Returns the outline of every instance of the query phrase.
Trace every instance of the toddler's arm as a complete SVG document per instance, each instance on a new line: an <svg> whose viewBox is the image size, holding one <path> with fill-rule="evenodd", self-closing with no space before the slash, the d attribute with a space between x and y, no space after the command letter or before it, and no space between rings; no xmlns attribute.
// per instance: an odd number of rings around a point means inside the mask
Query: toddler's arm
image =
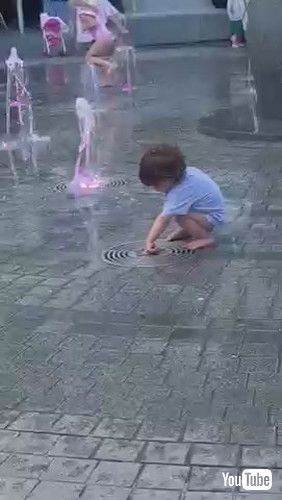
<svg viewBox="0 0 282 500"><path fill-rule="evenodd" d="M170 221L171 217L166 215L160 214L155 220L147 236L145 249L147 253L152 254L156 253L157 252L156 241L163 232L164 232Z"/></svg>

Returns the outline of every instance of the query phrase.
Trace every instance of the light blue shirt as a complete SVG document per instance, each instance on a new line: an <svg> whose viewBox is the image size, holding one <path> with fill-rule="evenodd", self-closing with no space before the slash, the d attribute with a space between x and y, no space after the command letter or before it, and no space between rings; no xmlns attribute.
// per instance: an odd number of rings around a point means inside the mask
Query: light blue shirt
<svg viewBox="0 0 282 500"><path fill-rule="evenodd" d="M192 213L206 215L209 222L215 225L224 222L224 201L223 196L219 187L209 176L199 169L192 167L187 167L183 179L169 190L165 196L165 201L162 214L169 216L186 215Z"/></svg>

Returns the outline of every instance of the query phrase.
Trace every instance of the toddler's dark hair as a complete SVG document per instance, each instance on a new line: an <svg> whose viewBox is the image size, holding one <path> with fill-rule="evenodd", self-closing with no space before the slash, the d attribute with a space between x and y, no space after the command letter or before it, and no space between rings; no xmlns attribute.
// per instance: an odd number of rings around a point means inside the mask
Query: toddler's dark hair
<svg viewBox="0 0 282 500"><path fill-rule="evenodd" d="M139 177L142 183L147 186L155 186L160 182L166 180L170 180L176 183L180 181L186 168L185 158L179 147L167 144L160 144L147 150L143 155L140 162Z"/></svg>

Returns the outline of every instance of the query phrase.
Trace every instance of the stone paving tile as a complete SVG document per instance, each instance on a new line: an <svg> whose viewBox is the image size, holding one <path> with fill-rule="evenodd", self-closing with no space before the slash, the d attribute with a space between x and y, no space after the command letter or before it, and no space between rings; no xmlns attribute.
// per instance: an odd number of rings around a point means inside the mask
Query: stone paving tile
<svg viewBox="0 0 282 500"><path fill-rule="evenodd" d="M41 325L36 328L35 333L44 334L53 334L58 332L62 335L66 333L71 327L71 323L66 319L63 321L47 318Z"/></svg>
<svg viewBox="0 0 282 500"><path fill-rule="evenodd" d="M274 345L266 343L260 344L262 343L244 343L241 349L240 354L241 357L245 357L260 356L265 357L273 355L277 355L277 347Z"/></svg>
<svg viewBox="0 0 282 500"><path fill-rule="evenodd" d="M61 436L56 439L54 445L48 450L50 456L54 456L80 458L89 458L93 456L96 450L100 443L99 439L88 436L87 437L69 436Z"/></svg>
<svg viewBox="0 0 282 500"><path fill-rule="evenodd" d="M282 443L282 423L279 423L277 429L277 441L278 445L281 445Z"/></svg>
<svg viewBox="0 0 282 500"><path fill-rule="evenodd" d="M48 412L52 411L55 413L57 409L60 404L65 398L63 394L56 387L51 389L47 392L45 392L37 386L37 390L33 392L28 398L18 405L18 409L23 411L28 410L32 410L35 412ZM52 426L51 421L49 426L47 422L45 426L43 422L40 423L39 428L42 426L44 430L33 431L36 432L52 432ZM59 416L58 414L54 416L54 422ZM36 373L35 371L34 377L36 377ZM53 371L52 369L49 371Z"/></svg>
<svg viewBox="0 0 282 500"><path fill-rule="evenodd" d="M178 421L159 419L156 418L154 421L149 420L145 420L140 429L137 436L137 439L145 440L168 441L178 441L183 427L182 423Z"/></svg>
<svg viewBox="0 0 282 500"><path fill-rule="evenodd" d="M159 355L157 354L162 354L166 346L166 342L161 340L151 340L153 339L147 340L143 338L139 338L141 339L136 339L132 345L130 346L130 350L133 354L140 353L145 353Z"/></svg>
<svg viewBox="0 0 282 500"><path fill-rule="evenodd" d="M239 454L239 447L235 445L208 444L199 444L195 443L192 447L192 453L190 461L192 465L222 466L236 466L238 462Z"/></svg>
<svg viewBox="0 0 282 500"><path fill-rule="evenodd" d="M148 444L142 456L142 462L149 463L158 463L173 464L184 465L186 462L188 453L190 448L190 444L174 443L153 442Z"/></svg>
<svg viewBox="0 0 282 500"><path fill-rule="evenodd" d="M99 417L85 417L78 415L63 415L52 427L53 431L57 433L75 435L82 436L86 436L91 433L92 429L93 431L100 419Z"/></svg>
<svg viewBox="0 0 282 500"><path fill-rule="evenodd" d="M24 453L38 455L43 455L48 453L54 446L58 437L50 434L31 433L30 432L14 434L13 439L10 439L8 443L3 448L5 452L16 453Z"/></svg>
<svg viewBox="0 0 282 500"><path fill-rule="evenodd" d="M21 431L47 432L53 431L53 425L58 419L60 415L58 415L51 413L46 413L29 412L25 413L22 413L8 428Z"/></svg>
<svg viewBox="0 0 282 500"><path fill-rule="evenodd" d="M191 491L185 493L184 500L235 500L237 497L232 493L223 493L210 492L212 493L204 492L189 492ZM252 498L248 497L249 500L252 500L250 499Z"/></svg>
<svg viewBox="0 0 282 500"><path fill-rule="evenodd" d="M273 407L271 408L270 409L270 420L271 424L279 426L278 427L278 434L281 429L282 421L282 410L281 408Z"/></svg>
<svg viewBox="0 0 282 500"><path fill-rule="evenodd" d="M28 479L24 479L0 478L0 498L4 500L24 500L37 484L39 482L36 480Z"/></svg>
<svg viewBox="0 0 282 500"><path fill-rule="evenodd" d="M157 421L160 415L166 415L166 418L176 423L170 426L170 433L167 438L167 440L172 439L172 437L177 431L176 427L179 425L179 421L183 412L184 412L185 399L182 394L169 394L169 389L165 387L166 388L156 388L155 390L151 390L151 395L148 389L148 397L144 396L143 404L141 410L137 413L146 420L152 420L156 418L155 425L157 431ZM161 432L165 432L165 423L161 426L159 423L160 431L160 440L162 439Z"/></svg>
<svg viewBox="0 0 282 500"><path fill-rule="evenodd" d="M199 467L193 466L191 472L189 484L189 490L212 491L226 491L227 488L224 485L223 473L229 473L232 475L237 474L237 470L233 468L219 467L221 468L213 467ZM229 489L232 490L232 488Z"/></svg>
<svg viewBox="0 0 282 500"><path fill-rule="evenodd" d="M15 411L7 410L5 411L1 411L0 414L0 429L4 429L14 421L19 416L19 412Z"/></svg>
<svg viewBox="0 0 282 500"><path fill-rule="evenodd" d="M48 469L51 463L50 459L46 457L33 455L11 455L0 467L0 477L10 477L15 478L20 477L28 479L39 479Z"/></svg>
<svg viewBox="0 0 282 500"><path fill-rule="evenodd" d="M189 471L189 467L180 466L172 465L162 465L150 464L146 465L140 476L137 484L139 488L154 488L159 489L178 490L182 490L187 480L188 475Z"/></svg>
<svg viewBox="0 0 282 500"><path fill-rule="evenodd" d="M145 489L138 489L136 490L135 490L132 496L131 495L132 500L180 500L180 497L181 493L176 491L153 490Z"/></svg>
<svg viewBox="0 0 282 500"><path fill-rule="evenodd" d="M281 494L277 494L270 492L264 493L266 494L260 493L254 493L252 494L251 492L246 494L240 493L234 495L234 499L232 496L232 500L280 500L281 498Z"/></svg>
<svg viewBox="0 0 282 500"><path fill-rule="evenodd" d="M262 426L267 424L268 420L268 414L267 407L263 408L259 408L246 405L241 405L239 404L235 406L228 406L225 413L225 421L235 424L244 425L250 424L248 423L251 422L256 426Z"/></svg>
<svg viewBox="0 0 282 500"><path fill-rule="evenodd" d="M28 497L28 500L49 500L53 499L60 500L77 500L80 498L80 494L84 486L80 484L64 483L56 483L41 481L32 492Z"/></svg>
<svg viewBox="0 0 282 500"><path fill-rule="evenodd" d="M140 465L135 463L115 462L105 462L101 461L98 465L89 479L89 483L95 483L99 485L111 486L130 487L133 485L134 480L135 480L140 469Z"/></svg>
<svg viewBox="0 0 282 500"><path fill-rule="evenodd" d="M282 468L282 447L273 447L269 448L254 446L245 446L242 448L242 452L241 465L244 467L248 467L277 468Z"/></svg>
<svg viewBox="0 0 282 500"><path fill-rule="evenodd" d="M252 357L242 358L240 364L239 373L243 373L262 372L270 375L277 372L278 366L278 357L260 357Z"/></svg>
<svg viewBox="0 0 282 500"><path fill-rule="evenodd" d="M18 406L21 401L25 398L25 394L22 390L16 389L5 389L1 391L0 392L0 408L3 409L9 409L13 410L16 406ZM5 361L3 359L2 366ZM10 367L11 367L11 363L9 362Z"/></svg>
<svg viewBox="0 0 282 500"><path fill-rule="evenodd" d="M137 430L140 424L135 420L118 419L108 418L104 418L93 433L93 435L99 437L120 438L129 439L133 437Z"/></svg>
<svg viewBox="0 0 282 500"><path fill-rule="evenodd" d="M106 460L110 460L129 461L129 462L137 460L137 458L144 446L144 443L139 441L118 440L108 439L104 439L101 445L95 455L95 459Z"/></svg>
<svg viewBox="0 0 282 500"><path fill-rule="evenodd" d="M88 479L91 473L94 469L97 463L95 460L86 460L70 458L53 458L51 464L47 471L41 476L42 480L49 481L61 481L83 483Z"/></svg>
<svg viewBox="0 0 282 500"><path fill-rule="evenodd" d="M84 492L80 498L83 500L128 500L130 492L130 489L125 488L106 486L90 485L86 487Z"/></svg>
<svg viewBox="0 0 282 500"><path fill-rule="evenodd" d="M250 425L233 425L231 432L231 443L250 445L274 445L276 438L276 431L275 427L266 426L262 427L262 426L258 427Z"/></svg>
<svg viewBox="0 0 282 500"><path fill-rule="evenodd" d="M221 443L225 442L228 438L229 430L229 426L228 426L217 420L213 419L206 419L208 420L200 419L195 419L194 421L188 422L185 432L184 437L184 441L191 442Z"/></svg>
<svg viewBox="0 0 282 500"><path fill-rule="evenodd" d="M254 395L254 390L245 390L241 388L237 390L225 388L219 388L214 391L213 398L213 404L217 406L219 404L233 405L236 401L240 405L251 405L253 401Z"/></svg>
<svg viewBox="0 0 282 500"><path fill-rule="evenodd" d="M2 464L9 456L9 454L5 453L0 453L0 464Z"/></svg>
<svg viewBox="0 0 282 500"><path fill-rule="evenodd" d="M8 431L4 430L0 430L0 451L4 451L4 448L9 445L10 442L14 440L14 439L17 435L17 433L15 432Z"/></svg>

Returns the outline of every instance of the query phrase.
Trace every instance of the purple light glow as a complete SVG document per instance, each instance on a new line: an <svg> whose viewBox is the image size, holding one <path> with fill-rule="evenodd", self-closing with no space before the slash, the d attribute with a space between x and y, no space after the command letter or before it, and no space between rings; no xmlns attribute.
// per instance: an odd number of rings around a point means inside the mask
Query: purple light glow
<svg viewBox="0 0 282 500"><path fill-rule="evenodd" d="M80 181L80 187L83 189L92 189L99 188L103 187L104 184L102 180L100 179L92 179L94 180L84 181Z"/></svg>
<svg viewBox="0 0 282 500"><path fill-rule="evenodd" d="M106 182L102 179L96 176L88 176L80 174L78 174L73 180L71 183L71 190L74 192L90 192L91 190L100 189L104 187Z"/></svg>
<svg viewBox="0 0 282 500"><path fill-rule="evenodd" d="M136 87L134 86L132 86L128 84L125 84L122 86L122 90L123 92L132 93L135 89L136 91Z"/></svg>
<svg viewBox="0 0 282 500"><path fill-rule="evenodd" d="M20 105L21 105L19 101L11 101L10 106L11 107L20 107Z"/></svg>

